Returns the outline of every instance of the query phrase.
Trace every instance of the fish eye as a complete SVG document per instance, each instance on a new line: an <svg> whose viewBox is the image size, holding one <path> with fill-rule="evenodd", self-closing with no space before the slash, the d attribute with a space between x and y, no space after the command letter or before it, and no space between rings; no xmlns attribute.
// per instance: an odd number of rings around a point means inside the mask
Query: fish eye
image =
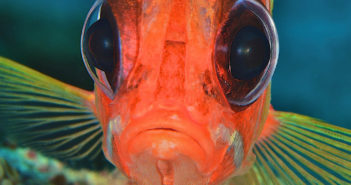
<svg viewBox="0 0 351 185"><path fill-rule="evenodd" d="M88 14L83 29L81 40L82 55L83 57L84 63L90 75L93 79L96 85L98 85L105 93L108 97L113 98L121 82L122 67L120 53L121 52L118 28L111 7L107 1L99 0L95 2L95 3Z"/></svg>
<svg viewBox="0 0 351 185"><path fill-rule="evenodd" d="M257 28L253 26L246 26L241 28L235 36L231 44L230 51L230 56L229 60L230 70L232 77L241 80L249 80L257 76L265 69L269 62L270 56L270 47L269 42L264 32Z"/></svg>
<svg viewBox="0 0 351 185"><path fill-rule="evenodd" d="M268 10L261 4L254 0L241 0L236 2L230 11L226 19L217 36L214 54L214 59L217 76L227 100L231 105L244 106L251 104L262 94L270 82L276 66L279 50L278 37L275 25Z"/></svg>

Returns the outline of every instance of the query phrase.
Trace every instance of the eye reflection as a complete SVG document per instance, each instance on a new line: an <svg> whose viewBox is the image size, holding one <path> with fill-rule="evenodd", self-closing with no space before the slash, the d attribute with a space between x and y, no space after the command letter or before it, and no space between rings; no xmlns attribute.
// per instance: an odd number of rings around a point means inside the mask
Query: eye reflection
<svg viewBox="0 0 351 185"><path fill-rule="evenodd" d="M240 80L248 80L253 78L257 76L265 69L269 62L270 56L270 45L265 33L256 28L252 26L248 26L241 29L236 35L231 45L230 54L230 63L231 73L232 77L236 78Z"/></svg>
<svg viewBox="0 0 351 185"><path fill-rule="evenodd" d="M106 19L101 19L93 24L88 30L86 34L86 38L84 41L84 45L88 62L97 68L106 72L112 72L115 66L114 57L114 41L112 29L110 25Z"/></svg>

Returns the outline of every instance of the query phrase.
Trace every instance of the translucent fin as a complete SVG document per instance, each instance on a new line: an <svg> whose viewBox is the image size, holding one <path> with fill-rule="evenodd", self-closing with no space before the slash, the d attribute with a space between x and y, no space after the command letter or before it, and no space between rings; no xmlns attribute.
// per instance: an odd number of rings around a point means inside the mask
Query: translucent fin
<svg viewBox="0 0 351 185"><path fill-rule="evenodd" d="M50 156L61 159L74 159L93 158L97 156L101 153L101 148L102 130L98 121L93 112L94 97L93 93L63 83L24 66L4 58L0 58L0 123L7 136L26 146L28 146Z"/></svg>
<svg viewBox="0 0 351 185"><path fill-rule="evenodd" d="M268 137L262 137L252 150L256 155L256 161L249 173L242 177L238 177L238 179L246 179L247 184L254 185L258 184L273 185L289 184L293 185L302 184L338 184L342 185L351 184L351 130L327 124L312 118L291 113L279 112L274 112L273 115L280 123L277 130ZM232 182L235 182L235 177Z"/></svg>

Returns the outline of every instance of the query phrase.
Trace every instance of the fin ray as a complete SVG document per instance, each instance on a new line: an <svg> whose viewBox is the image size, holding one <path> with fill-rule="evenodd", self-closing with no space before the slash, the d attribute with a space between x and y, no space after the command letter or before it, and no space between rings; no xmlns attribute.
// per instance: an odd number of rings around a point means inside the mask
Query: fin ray
<svg viewBox="0 0 351 185"><path fill-rule="evenodd" d="M285 143L289 144L298 150L302 152L311 156L312 158L320 163L322 163L329 168L333 168L334 167L338 169L338 171L348 174L351 174L351 170L344 167L342 166L351 166L351 162L343 159L343 158L337 156L327 152L322 149L317 148L312 145L309 145L303 141L302 141L298 138L292 138L291 136L280 133L281 135L275 137L277 137ZM288 141L293 139L295 139L295 141L296 145L290 141ZM345 176L345 178L349 178L347 177Z"/></svg>
<svg viewBox="0 0 351 185"><path fill-rule="evenodd" d="M246 178L252 177L247 184L267 184L271 185L278 184L316 184L320 185L325 184L334 184L338 185L351 184L351 130L328 124L316 119L292 113L281 112L277 112L271 109L270 116L273 116L275 121L278 121L277 129L273 129L269 136L266 134L259 138L253 149L253 153L256 155L257 159L253 166L249 171Z"/></svg>
<svg viewBox="0 0 351 185"><path fill-rule="evenodd" d="M69 85L54 79L22 65L7 59L0 57L0 117L1 125L4 129L7 136L26 146L32 147L43 153L56 158L67 160L78 160L88 157L92 159L102 153L101 151L102 139L102 130L98 120L94 114L93 106L94 102L94 97L93 93Z"/></svg>

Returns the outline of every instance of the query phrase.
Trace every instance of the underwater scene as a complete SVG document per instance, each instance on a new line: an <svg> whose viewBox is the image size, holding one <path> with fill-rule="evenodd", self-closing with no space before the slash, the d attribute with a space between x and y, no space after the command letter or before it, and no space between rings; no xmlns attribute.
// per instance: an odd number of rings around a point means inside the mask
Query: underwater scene
<svg viewBox="0 0 351 185"><path fill-rule="evenodd" d="M200 145L199 150L177 130L204 131L191 125L186 128L171 127L146 129L155 131L154 135L134 135L133 130L128 132L133 138L124 133L126 127L114 126L127 119L136 124L129 114L133 112L128 103L133 102L133 97L149 99L133 91L140 88L138 83L126 88L123 83L133 68L126 64L107 64L107 68L117 68L111 71L106 70L105 60L109 61L109 53L99 58L96 53L88 54L93 47L89 45L95 39L93 30L103 27L101 33L108 35L109 28L120 29L117 35L122 38L113 38L113 50L116 46L123 52L128 51L128 56L118 56L128 61L134 47L123 48L136 43L128 40L129 33L124 28L111 22L111 17L105 13L100 14L111 24L106 27L104 22L92 29L95 24L89 22L89 16L94 17L94 11L87 17L89 11L94 5L109 13L119 6L121 22L133 28L127 20L133 19L132 11L118 4L108 5L102 0L45 0L0 0L0 185L106 185L148 184L181 185L226 184L230 185L279 184L351 184L351 72L351 1L343 0L332 1L328 0L275 0L272 15L279 37L279 48L274 51L276 35L268 18L255 18L262 22L259 29L251 30L253 35L258 30L270 36L260 41L271 46L269 56L271 60L258 69L258 73L248 72L250 77L255 75L259 79L243 83L226 79L228 74L244 81L248 77L232 71L225 75L219 74L217 82L224 92L228 83L222 84L222 78L238 89L251 88L252 83L257 83L253 91L217 95L208 83L204 95L213 98L198 106L201 111L206 108L207 114L194 113L196 120L206 120L219 119L223 122L234 122L245 119L256 123L252 127L213 125L216 134L194 134L193 140ZM172 162L173 156L167 154L164 160L157 160L147 155L141 157L149 160L145 164L137 157L128 156L140 151L139 146L154 147L154 139L167 138L183 156ZM257 5L250 0L228 1L223 0L223 6L233 6L231 15L235 18L235 10L249 16L264 15L267 11L251 14L242 8L258 12L261 5ZM180 85L175 80L171 83L161 82L163 89L157 97L170 97L179 90L166 84ZM176 58L184 52L180 44L171 44L168 49L178 55L169 54L169 60L182 60ZM238 113L238 118L219 118L210 116L218 113L225 115L228 110ZM219 95L234 103L224 108L216 100ZM154 118L163 115L163 111L155 110L146 119L156 122ZM116 145L117 136L136 140ZM216 69L236 64L229 55L230 64L216 64ZM118 95L119 100L126 103L109 109ZM167 38L182 40L182 36L164 33ZM151 100L131 106L140 107L155 103ZM83 34L90 38L87 48L84 36L81 49L81 37L84 25ZM178 75L177 71L161 77L172 79ZM276 67L272 59L279 49L279 56ZM174 6L181 10L183 0L177 0ZM165 150L161 142L153 154ZM154 6L167 7L162 1L155 1ZM219 141L214 145L208 144L207 140L215 138ZM191 169L204 165L204 173ZM272 7L269 0L261 0L268 7ZM170 28L178 28L181 23L173 23ZM113 62L121 62L112 53ZM174 119L184 119L180 112ZM155 169L148 167L149 163L156 164ZM190 160L194 166L183 164ZM172 8L170 16L177 15ZM261 119L268 119L264 126ZM126 12L132 16L121 16ZM102 105L107 109L100 112ZM218 59L216 52L212 58ZM142 77L136 80L147 80ZM129 0L121 0L122 4ZM199 100L203 94L198 94ZM177 144L179 138L183 140Z"/></svg>

